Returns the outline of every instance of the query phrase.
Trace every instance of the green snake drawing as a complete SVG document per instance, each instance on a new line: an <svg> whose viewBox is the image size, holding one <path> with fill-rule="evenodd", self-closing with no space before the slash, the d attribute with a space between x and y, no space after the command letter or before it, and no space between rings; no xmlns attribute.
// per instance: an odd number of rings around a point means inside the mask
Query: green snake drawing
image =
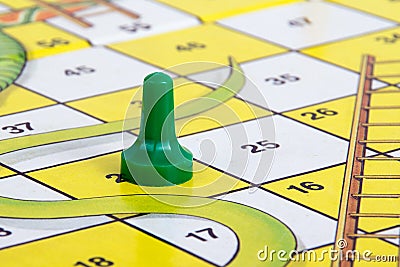
<svg viewBox="0 0 400 267"><path fill-rule="evenodd" d="M4 90L14 82L18 77L22 71L26 61L26 54L24 49L20 43L6 34L0 31L0 91Z"/></svg>

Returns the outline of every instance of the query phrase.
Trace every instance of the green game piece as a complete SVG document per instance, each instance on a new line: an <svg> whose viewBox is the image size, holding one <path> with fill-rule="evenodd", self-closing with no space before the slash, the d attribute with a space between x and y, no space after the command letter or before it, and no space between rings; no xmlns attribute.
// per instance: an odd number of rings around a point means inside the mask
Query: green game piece
<svg viewBox="0 0 400 267"><path fill-rule="evenodd" d="M157 72L147 76L144 80L143 89L142 109L140 131L138 138L132 146L122 152L121 159L121 174L124 179L132 183L145 186L165 186L183 183L191 179L192 175L193 158L191 152L180 145L175 134L174 113L173 80L167 75L161 72Z"/></svg>

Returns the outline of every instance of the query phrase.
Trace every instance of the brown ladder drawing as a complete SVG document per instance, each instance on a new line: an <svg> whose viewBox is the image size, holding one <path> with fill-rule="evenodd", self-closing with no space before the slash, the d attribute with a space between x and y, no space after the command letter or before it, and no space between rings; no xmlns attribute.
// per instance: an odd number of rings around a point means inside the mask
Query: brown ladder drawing
<svg viewBox="0 0 400 267"><path fill-rule="evenodd" d="M55 13L66 18L67 19L85 28L94 26L92 24L86 21L81 17L79 17L73 14L73 13L61 8L61 7L54 3L50 3L45 1L46 0L31 0L35 3L43 8L50 10ZM109 1L103 0L92 0L94 3L108 7L110 12L115 11L130 17L134 19L138 19L140 16L137 14L121 7L113 4ZM90 15L85 15L88 16Z"/></svg>
<svg viewBox="0 0 400 267"><path fill-rule="evenodd" d="M398 106L370 106L371 98L374 94L389 93L400 94L400 90L371 90L371 86L373 78L400 77L400 74L394 75L380 75L374 76L374 66L378 64L387 64L400 63L400 60L380 61L376 61L374 56L368 55L364 55L362 61L359 86L357 94L347 161L344 180L334 249L341 255L351 255L351 251L356 250L356 241L360 238L374 238L399 239L399 235L368 234L364 234L357 231L359 218L400 218L400 212L396 213L368 213L360 212L360 205L363 199L369 198L380 199L392 199L397 202L400 198L400 194L388 194L383 192L379 192L372 194L363 193L362 182L368 179L400 179L400 173L397 175L381 173L373 174L368 174L364 173L364 163L369 160L396 161L400 160L400 157L366 157L366 145L372 143L387 144L400 143L400 138L395 140L391 139L386 139L374 140L368 139L368 129L372 127L400 127L400 123L386 121L369 123L369 111L375 109L400 109L400 102ZM352 267L354 259L343 257L331 263L335 267Z"/></svg>

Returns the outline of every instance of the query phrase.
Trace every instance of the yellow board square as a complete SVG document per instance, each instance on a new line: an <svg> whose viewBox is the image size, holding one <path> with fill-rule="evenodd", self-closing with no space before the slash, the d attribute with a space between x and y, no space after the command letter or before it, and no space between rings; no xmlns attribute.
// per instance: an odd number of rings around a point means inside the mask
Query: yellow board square
<svg viewBox="0 0 400 267"><path fill-rule="evenodd" d="M311 106L306 107L284 113L285 115L307 124L342 137L348 139L350 138L350 134L355 102L355 95L350 97L346 97L339 99L318 104Z"/></svg>
<svg viewBox="0 0 400 267"><path fill-rule="evenodd" d="M238 122L271 115L271 112L255 106L246 103L236 98L232 98L219 106L205 112L188 117L180 118L176 116L176 130L179 136L182 136L228 125ZM127 111L130 118L135 117L139 118L141 110L141 95L142 91L137 88L127 90L71 102L67 104L69 105L108 122L125 119ZM183 78L179 78L174 81L175 86L174 90L175 108L179 109L179 105L191 100L204 96L212 91L211 89ZM136 125L134 128L140 127ZM138 129L134 132L138 133Z"/></svg>
<svg viewBox="0 0 400 267"><path fill-rule="evenodd" d="M328 61L350 69L359 73L362 55L369 54L376 56L377 60L387 60L400 59L400 51L399 47L400 41L396 36L400 36L400 27L396 27L391 29L373 33L354 38L348 39L343 41L335 42L324 45L318 46L303 50L302 52L320 59ZM376 75L400 74L400 64L383 64L373 73ZM400 82L400 78L382 78L382 80L392 83L396 83Z"/></svg>
<svg viewBox="0 0 400 267"><path fill-rule="evenodd" d="M0 257L4 266L11 267L31 266L32 267L55 266L168 266L210 266L209 264L189 254L153 237L120 222L111 223L86 229L55 237L45 239L0 251ZM153 256L156 250L157 256ZM114 242L119 239L118 243Z"/></svg>
<svg viewBox="0 0 400 267"><path fill-rule="evenodd" d="M212 24L207 24L191 28L132 41L129 41L110 45L111 48L162 68L168 68L175 66L172 71L184 75L206 70L221 66L212 64L196 64L176 66L180 64L203 61L228 65L228 57L233 56L239 63L253 59L272 55L284 52L285 49L258 39Z"/></svg>
<svg viewBox="0 0 400 267"><path fill-rule="evenodd" d="M126 113L129 107L130 112L129 117L139 117L141 110L141 101L133 103L134 100L132 99L135 95L139 93L139 87L130 89L92 97L67 103L68 106L70 106L108 122L116 121L125 119ZM175 95L176 98L176 92Z"/></svg>
<svg viewBox="0 0 400 267"><path fill-rule="evenodd" d="M250 0L246 1L238 0L230 0L229 3L227 1L217 0L189 1L173 0L159 0L157 1L162 2L197 16L204 21L211 21L234 15L255 10L287 3L299 1L297 0L271 0L267 1L263 0Z"/></svg>
<svg viewBox="0 0 400 267"><path fill-rule="evenodd" d="M173 194L203 196L209 196L226 192L231 190L245 187L249 185L245 183L213 169L196 162L194 162L194 171L193 178L189 181L181 185L165 187L142 187L126 182L117 183L118 175L120 172L120 152L81 161L33 172L28 174L33 177L66 193L78 198L84 198L105 196L149 193L154 194Z"/></svg>
<svg viewBox="0 0 400 267"><path fill-rule="evenodd" d="M360 211L367 213L382 213L399 214L400 199L392 198L380 199L382 198L367 198L361 200ZM362 193L367 194L399 194L400 190L400 180L396 179L364 179L362 185ZM364 167L364 175L400 175L400 162L396 161L366 161ZM359 227L363 229L367 229L370 231L375 231L397 225L399 224L399 218L360 218L359 223Z"/></svg>
<svg viewBox="0 0 400 267"><path fill-rule="evenodd" d="M0 94L0 116L20 112L51 105L56 104L54 101L15 85L11 85L5 90Z"/></svg>
<svg viewBox="0 0 400 267"><path fill-rule="evenodd" d="M337 3L360 10L365 11L369 13L375 14L382 17L400 22L400 16L399 18L400 9L400 5L394 0L390 1L390 0L385 1L379 0L329 0L329 1Z"/></svg>
<svg viewBox="0 0 400 267"><path fill-rule="evenodd" d="M37 2L36 4L35 1L29 0L0 0L0 3L12 8L13 9L23 9L37 6ZM60 2L60 0L45 0L45 2L54 3Z"/></svg>
<svg viewBox="0 0 400 267"><path fill-rule="evenodd" d="M397 91L397 93L392 93L372 94L370 104L370 106L374 107L385 106L400 106L400 89L396 87L388 87L381 90L384 91ZM387 122L400 123L400 109L380 110L373 109L369 111L369 123L383 123ZM393 139L399 139L400 135L400 126L392 127L394 126L388 127L368 127L368 139L372 140ZM370 144L369 146L377 149L382 152L396 149L400 148L400 144Z"/></svg>
<svg viewBox="0 0 400 267"><path fill-rule="evenodd" d="M89 43L83 39L77 37L60 29L49 25L44 22L33 22L33 23L5 28L4 32L17 39L25 47L28 59L34 59L69 51L77 50L82 48L89 47Z"/></svg>
<svg viewBox="0 0 400 267"><path fill-rule="evenodd" d="M263 187L285 197L293 200L306 206L319 211L334 218L337 218L339 209L345 165L340 165L326 169L309 173L291 178L280 180L263 185ZM306 187L313 188L315 189L309 189Z"/></svg>
<svg viewBox="0 0 400 267"><path fill-rule="evenodd" d="M7 168L2 166L0 166L0 178L9 176L15 174L14 172Z"/></svg>
<svg viewBox="0 0 400 267"><path fill-rule="evenodd" d="M349 140L351 130L355 101L355 96L351 96L295 110L285 113L285 115L307 124L342 137ZM400 123L400 109L394 109L392 110L370 110L369 115L369 122L395 122ZM397 139L400 134L400 127L370 127L368 130L368 139ZM400 93L384 93L380 94L373 94L371 97L371 106L383 106L398 105L400 102ZM399 144L371 144L367 146L382 152L389 151L398 148ZM386 91L400 91L397 87L387 87L379 90Z"/></svg>
<svg viewBox="0 0 400 267"><path fill-rule="evenodd" d="M341 165L302 175L265 184L263 187L287 198L291 199L308 207L312 208L332 217L337 219L339 209L344 175L345 171L345 165ZM380 211L386 213L398 213L398 209L400 202L396 199L363 199L361 202L361 212L376 212ZM378 193L391 194L400 193L400 181L393 179L389 181L373 180L367 180L363 182L363 193L372 194ZM370 232L386 228L398 224L398 219L369 219L360 218L359 223L359 229ZM391 170L391 174L400 173L400 163L383 162L371 163L369 161L364 174L386 174L387 170Z"/></svg>
<svg viewBox="0 0 400 267"><path fill-rule="evenodd" d="M367 260L368 261L356 260L354 263L353 267L398 267L398 259L397 261L393 258L399 256L399 248L394 245L379 239L375 238L358 238L356 244L356 249L362 257L362 253L367 253L366 256L371 258L371 262ZM380 260L376 259L377 260L372 260L375 257L380 257Z"/></svg>
<svg viewBox="0 0 400 267"><path fill-rule="evenodd" d="M33 1L29 0L0 0L0 3L10 7L14 9L20 9L35 6L35 4Z"/></svg>

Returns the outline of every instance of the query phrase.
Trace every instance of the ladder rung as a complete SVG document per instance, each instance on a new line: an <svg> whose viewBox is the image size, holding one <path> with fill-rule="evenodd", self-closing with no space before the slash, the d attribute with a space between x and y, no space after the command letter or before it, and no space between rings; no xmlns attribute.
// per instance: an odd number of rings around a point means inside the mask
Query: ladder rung
<svg viewBox="0 0 400 267"><path fill-rule="evenodd" d="M399 239L400 237L400 235L394 235L376 234L347 234L348 237L357 238L380 238L395 239Z"/></svg>
<svg viewBox="0 0 400 267"><path fill-rule="evenodd" d="M400 157L357 157L356 159L359 161L373 160L382 161L393 161L391 160L395 161L400 160Z"/></svg>
<svg viewBox="0 0 400 267"><path fill-rule="evenodd" d="M100 5L103 5L108 7L113 10L123 14L130 17L134 19L137 19L141 17L137 14L128 10L113 4L107 1L103 0L91 0L94 2Z"/></svg>
<svg viewBox="0 0 400 267"><path fill-rule="evenodd" d="M400 93L400 89L398 90L369 90L365 92L368 94L379 94L394 93Z"/></svg>
<svg viewBox="0 0 400 267"><path fill-rule="evenodd" d="M106 10L102 10L86 14L82 15L82 17L86 17L85 18L93 16L101 15L107 13L114 11L110 9L104 9Z"/></svg>
<svg viewBox="0 0 400 267"><path fill-rule="evenodd" d="M386 64L390 63L388 64L393 63L400 63L400 60L383 60L381 61L375 61L375 64Z"/></svg>
<svg viewBox="0 0 400 267"><path fill-rule="evenodd" d="M380 75L368 76L368 79L381 78L393 78L400 77L400 74L391 74L387 75Z"/></svg>
<svg viewBox="0 0 400 267"><path fill-rule="evenodd" d="M353 217L364 217L381 218L400 218L400 214L396 214L382 213L350 213L349 215Z"/></svg>
<svg viewBox="0 0 400 267"><path fill-rule="evenodd" d="M400 109L400 106L364 106L363 108L367 110L376 110L374 109L378 110L395 109Z"/></svg>
<svg viewBox="0 0 400 267"><path fill-rule="evenodd" d="M63 9L56 5L51 3L49 3L43 0L31 0L33 1L38 5L44 8L51 10L51 11L72 21L83 27L90 27L94 26L90 23L84 20L80 17L75 16L74 14L68 11ZM126 9L116 5L108 1L104 0L91 0L94 2L99 5L107 6L110 10L97 12L90 14L84 15L85 18L85 16L89 16L101 14L105 12L116 11L120 13L130 17L134 19L136 19L140 18L140 15L130 11Z"/></svg>
<svg viewBox="0 0 400 267"><path fill-rule="evenodd" d="M400 198L400 194L352 194L353 197L366 198Z"/></svg>
<svg viewBox="0 0 400 267"><path fill-rule="evenodd" d="M77 17L72 13L62 9L57 6L50 3L48 3L42 0L33 0L33 2L42 7L50 10L61 16L74 22L83 27L91 27L92 25L84 20L78 17Z"/></svg>
<svg viewBox="0 0 400 267"><path fill-rule="evenodd" d="M354 178L357 179L400 179L400 175L355 175Z"/></svg>
<svg viewBox="0 0 400 267"><path fill-rule="evenodd" d="M360 124L364 127L377 126L400 126L400 123L392 122L385 122L381 123L364 123Z"/></svg>
<svg viewBox="0 0 400 267"><path fill-rule="evenodd" d="M400 139L383 139L379 140L377 139L375 140L359 140L358 142L362 144L369 143L400 143Z"/></svg>

